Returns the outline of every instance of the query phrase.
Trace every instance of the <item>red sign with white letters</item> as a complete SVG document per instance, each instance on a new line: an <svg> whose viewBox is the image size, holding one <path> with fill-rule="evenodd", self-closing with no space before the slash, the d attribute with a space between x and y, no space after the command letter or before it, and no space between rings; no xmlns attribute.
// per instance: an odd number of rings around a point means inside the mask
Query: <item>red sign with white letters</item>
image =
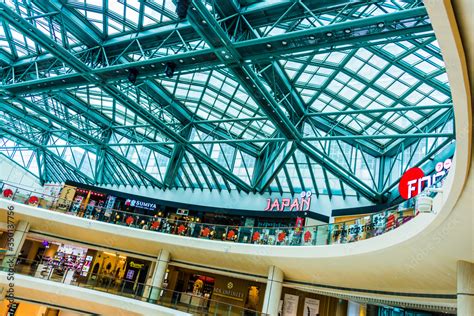
<svg viewBox="0 0 474 316"><path fill-rule="evenodd" d="M416 196L423 191L424 188L432 185L436 183L438 179L444 176L451 167L452 163L452 159L447 159L443 162L438 162L435 167L436 174L425 176L423 170L417 167L408 169L403 175L400 180L399 185L399 192L401 197L405 199L409 199Z"/></svg>

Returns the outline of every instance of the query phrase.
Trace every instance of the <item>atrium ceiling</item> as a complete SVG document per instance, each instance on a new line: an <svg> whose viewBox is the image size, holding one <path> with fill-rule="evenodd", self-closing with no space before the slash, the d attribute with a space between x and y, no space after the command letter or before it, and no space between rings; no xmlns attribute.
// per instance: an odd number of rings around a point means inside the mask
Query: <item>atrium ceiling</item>
<svg viewBox="0 0 474 316"><path fill-rule="evenodd" d="M452 155L455 137L452 101L443 59L423 3L419 1L226 0L190 0L186 19L177 18L175 0L141 0L5 0L0 6L0 152L45 182L63 182L67 179L92 184L150 186L165 189L239 190L245 192L291 194L307 191L317 195L354 196L378 203L397 198L395 187L406 168L417 166L429 168L437 155Z"/></svg>

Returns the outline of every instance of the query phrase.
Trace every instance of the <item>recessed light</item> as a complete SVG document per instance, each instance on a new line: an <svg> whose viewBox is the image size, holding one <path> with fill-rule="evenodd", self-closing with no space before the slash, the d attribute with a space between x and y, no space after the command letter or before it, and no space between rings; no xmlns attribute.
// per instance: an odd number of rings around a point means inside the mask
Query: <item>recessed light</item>
<svg viewBox="0 0 474 316"><path fill-rule="evenodd" d="M311 35L310 37L309 35L310 40L315 40L315 36Z"/></svg>
<svg viewBox="0 0 474 316"><path fill-rule="evenodd" d="M271 48L273 46L269 43L266 44L267 48Z"/></svg>
<svg viewBox="0 0 474 316"><path fill-rule="evenodd" d="M350 34L352 32L350 28L348 28L343 31L347 34Z"/></svg>
<svg viewBox="0 0 474 316"><path fill-rule="evenodd" d="M333 35L333 33L331 32L327 32L326 35L328 37L332 37Z"/></svg>
<svg viewBox="0 0 474 316"><path fill-rule="evenodd" d="M382 28L386 25L385 24L384 22L379 22L377 25L377 27Z"/></svg>
<svg viewBox="0 0 474 316"><path fill-rule="evenodd" d="M284 46L288 44L286 41L282 41L282 45L284 45Z"/></svg>

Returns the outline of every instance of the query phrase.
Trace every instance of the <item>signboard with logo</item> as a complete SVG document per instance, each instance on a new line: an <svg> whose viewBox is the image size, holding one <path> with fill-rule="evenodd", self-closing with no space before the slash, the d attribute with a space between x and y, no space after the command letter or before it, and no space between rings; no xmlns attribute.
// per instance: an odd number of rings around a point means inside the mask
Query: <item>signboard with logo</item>
<svg viewBox="0 0 474 316"><path fill-rule="evenodd" d="M188 216L189 214L189 210L187 209L177 209L176 213L177 215Z"/></svg>
<svg viewBox="0 0 474 316"><path fill-rule="evenodd" d="M222 296L228 298L234 299L240 301L244 300L244 293L239 289L234 288L234 284L231 280L224 285L226 286L220 286L216 284L214 288L213 294L218 296Z"/></svg>
<svg viewBox="0 0 474 316"><path fill-rule="evenodd" d="M435 167L435 173L431 175L425 175L424 171L420 168L416 167L408 169L403 175L400 180L399 185L399 192L401 197L405 199L409 199L416 196L422 192L424 188L429 187L438 182L438 180L444 176L448 172L451 167L452 163L452 159L447 159L443 162L438 162Z"/></svg>
<svg viewBox="0 0 474 316"><path fill-rule="evenodd" d="M311 195L312 195L310 191L305 192L301 192L299 199L298 197L292 199L290 198L283 198L267 199L267 203L266 207L264 211L307 211L310 209L311 201Z"/></svg>
<svg viewBox="0 0 474 316"><path fill-rule="evenodd" d="M141 201L137 200L127 199L125 203L125 206L127 206L145 209L148 210L155 210L157 207L158 206L154 203Z"/></svg>

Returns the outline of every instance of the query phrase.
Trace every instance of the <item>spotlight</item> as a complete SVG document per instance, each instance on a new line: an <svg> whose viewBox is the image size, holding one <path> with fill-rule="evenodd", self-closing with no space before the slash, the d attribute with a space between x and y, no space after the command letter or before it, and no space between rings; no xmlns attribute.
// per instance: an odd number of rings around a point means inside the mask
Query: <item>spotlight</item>
<svg viewBox="0 0 474 316"><path fill-rule="evenodd" d="M165 65L165 70L164 68L165 74L168 78L172 78L173 77L176 66L176 64L172 62L167 62Z"/></svg>
<svg viewBox="0 0 474 316"><path fill-rule="evenodd" d="M347 34L350 34L352 32L350 28L348 28L343 31Z"/></svg>
<svg viewBox="0 0 474 316"><path fill-rule="evenodd" d="M138 71L136 68L130 68L128 72L128 79L130 82L131 83L135 85L136 83L139 72Z"/></svg>
<svg viewBox="0 0 474 316"><path fill-rule="evenodd" d="M177 3L176 8L176 12L179 18L182 19L186 18L189 5L189 4L188 0L178 0Z"/></svg>
<svg viewBox="0 0 474 316"><path fill-rule="evenodd" d="M326 35L328 37L332 37L333 35L333 33L331 32L327 32Z"/></svg>
<svg viewBox="0 0 474 316"><path fill-rule="evenodd" d="M385 26L384 22L379 22L378 24L377 22L377 27L382 28Z"/></svg>

